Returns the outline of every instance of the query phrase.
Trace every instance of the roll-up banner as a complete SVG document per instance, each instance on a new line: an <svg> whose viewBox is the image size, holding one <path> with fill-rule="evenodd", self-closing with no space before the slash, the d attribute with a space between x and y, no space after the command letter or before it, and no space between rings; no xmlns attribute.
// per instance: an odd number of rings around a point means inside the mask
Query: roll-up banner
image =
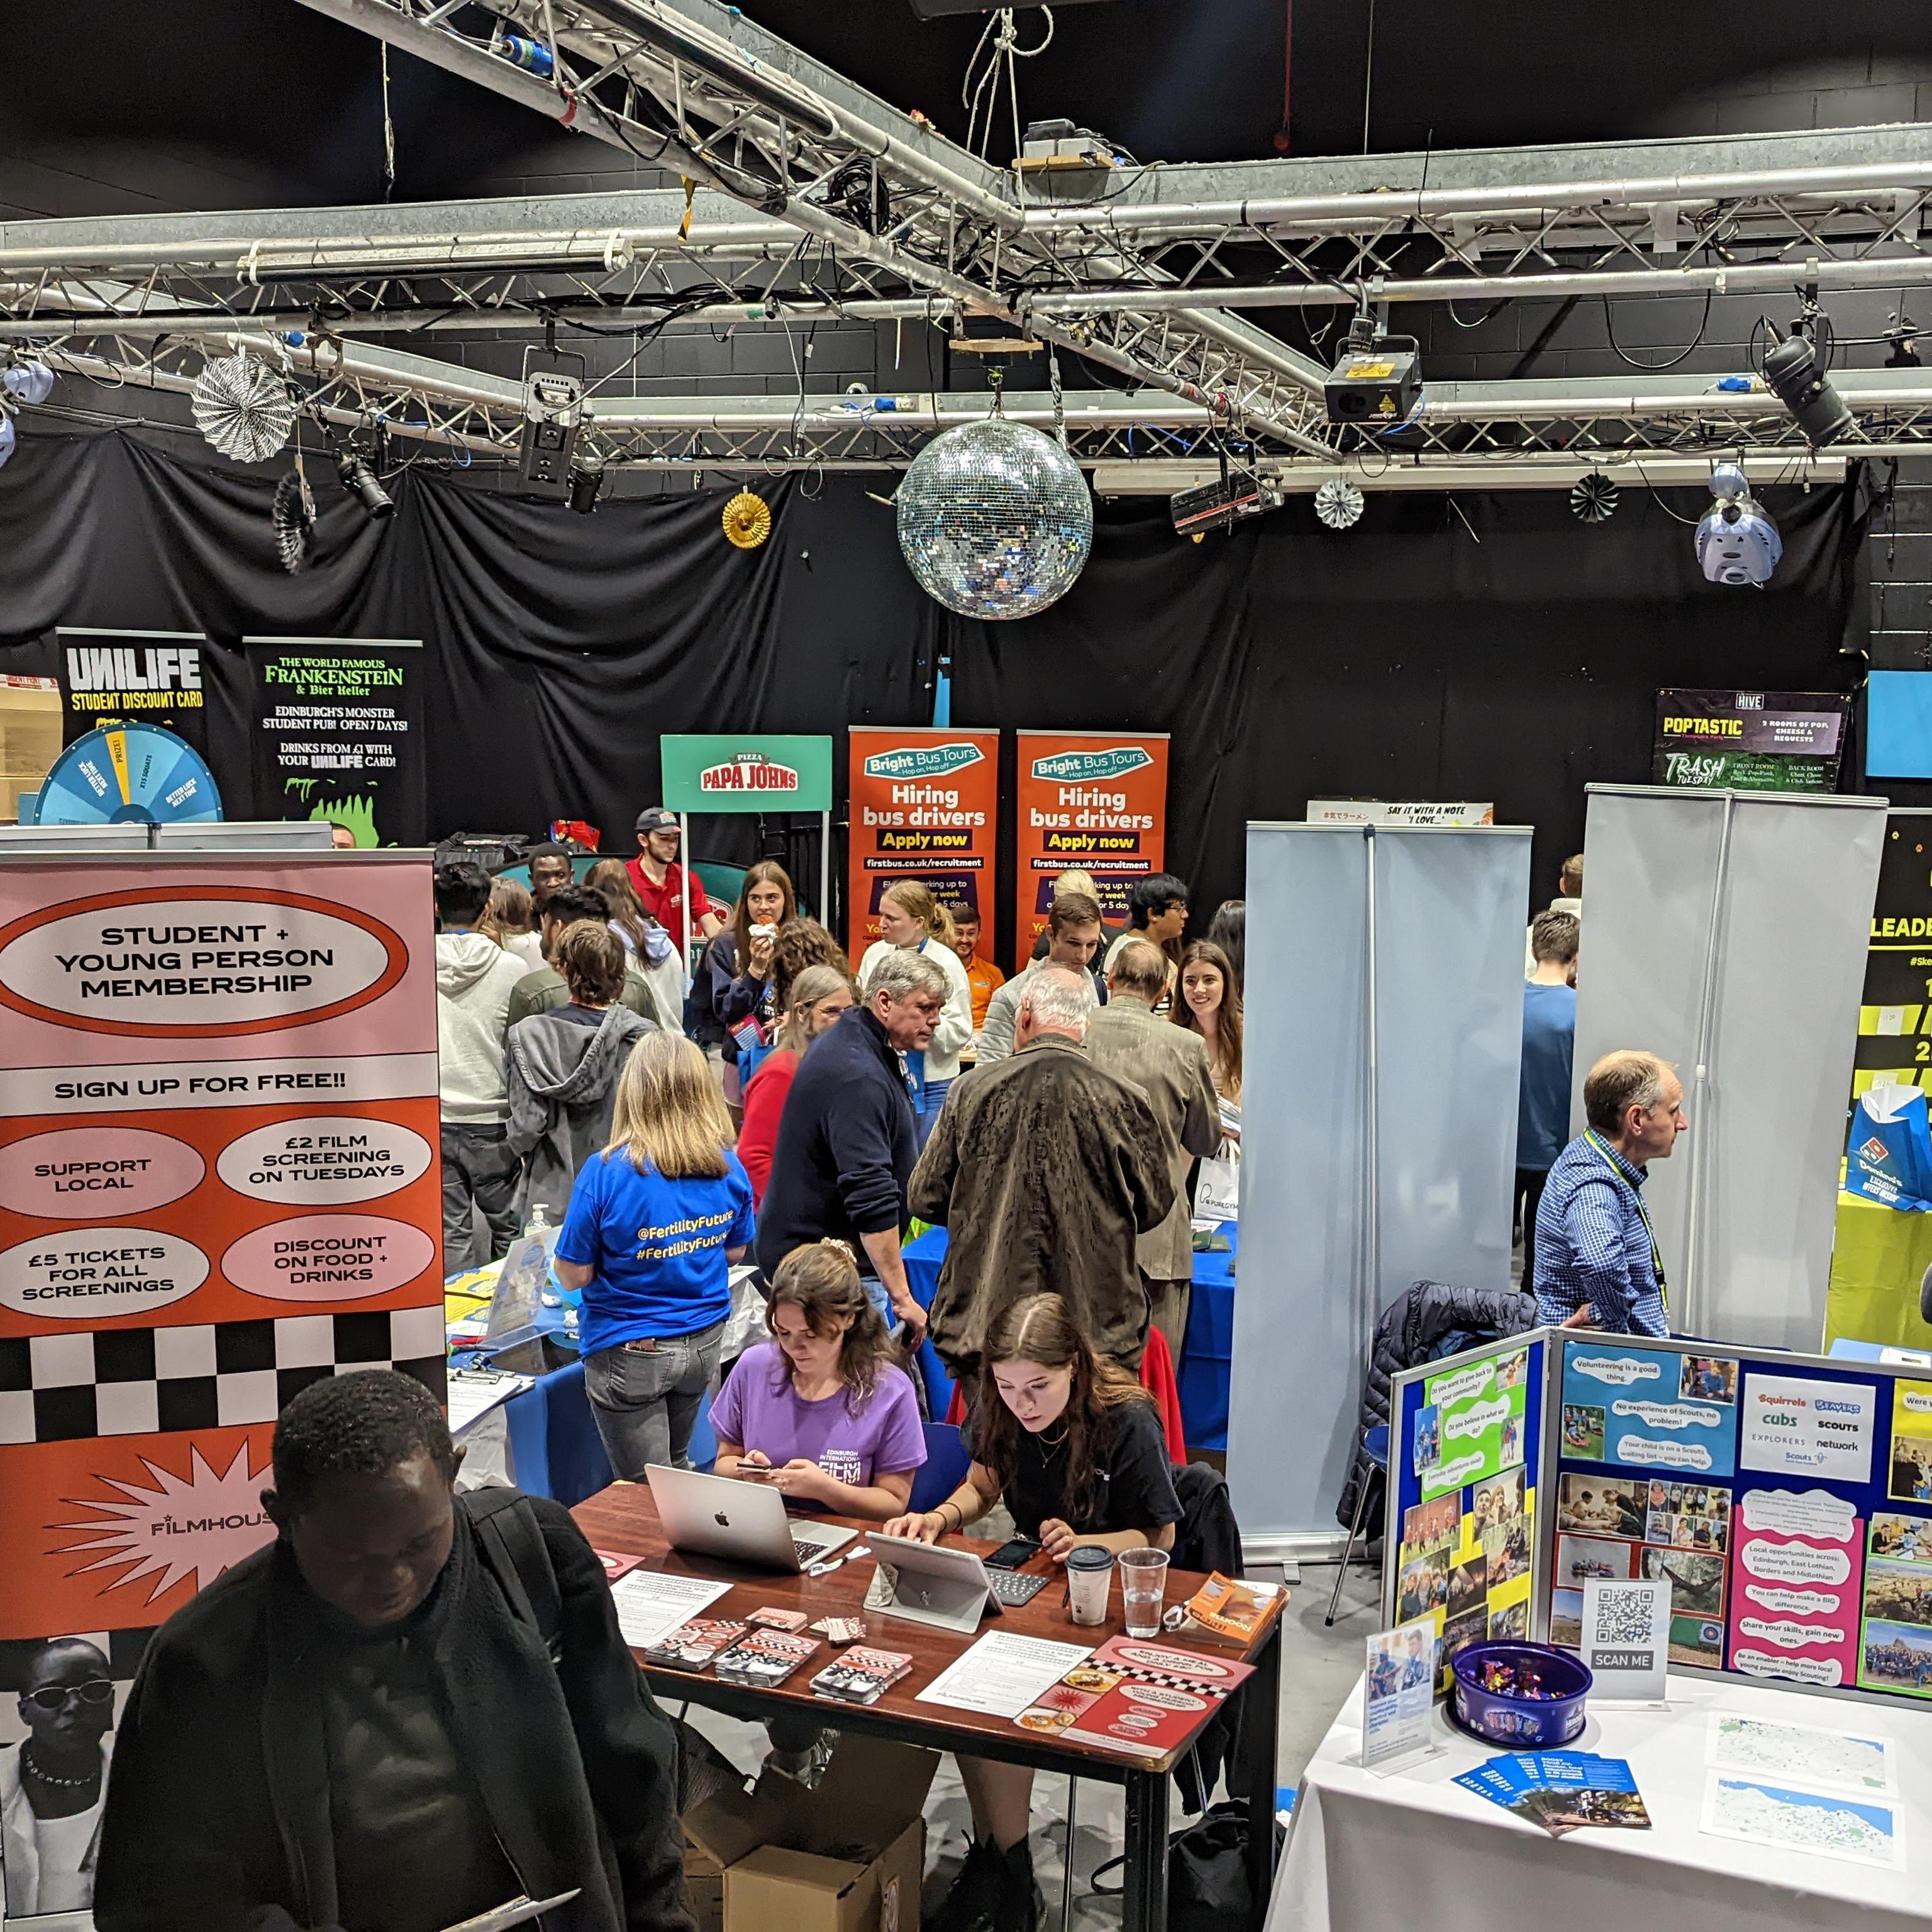
<svg viewBox="0 0 1932 1932"><path fill-rule="evenodd" d="M979 913L989 932L994 920L996 890L994 837L998 815L998 730L854 726L850 731L848 940L854 964L879 934L880 896L892 884L910 878L922 882L943 902L965 903Z"/></svg>
<svg viewBox="0 0 1932 1932"><path fill-rule="evenodd" d="M420 640L246 636L243 640L254 674L253 738L256 816L266 819L326 820L350 829L359 847L422 845L429 837Z"/></svg>
<svg viewBox="0 0 1932 1932"><path fill-rule="evenodd" d="M207 639L202 633L60 627L56 629L64 713L64 741L70 743L111 720L157 724L181 736L204 758L208 752L204 674Z"/></svg>
<svg viewBox="0 0 1932 1932"><path fill-rule="evenodd" d="M146 1636L195 1592L274 1537L260 1502L278 1410L308 1384L342 1371L394 1366L445 1396L435 988L429 854L96 857L69 853L0 860L0 1639L14 1693L98 1678L113 1683L113 1699L69 1700L58 1742L68 1762L82 1737L106 1750ZM92 1861L55 1892L10 1822L2 1845L8 1924L89 1904ZM45 1712L14 1694L0 1699L0 1761L46 1732Z"/></svg>
<svg viewBox="0 0 1932 1932"><path fill-rule="evenodd" d="M1126 922L1129 896L1136 880L1164 869L1168 741L1166 734L1018 731L1018 750L1015 941L1018 964L1024 964L1046 923L1056 877L1070 867L1088 871L1098 886L1103 920L1111 925Z"/></svg>

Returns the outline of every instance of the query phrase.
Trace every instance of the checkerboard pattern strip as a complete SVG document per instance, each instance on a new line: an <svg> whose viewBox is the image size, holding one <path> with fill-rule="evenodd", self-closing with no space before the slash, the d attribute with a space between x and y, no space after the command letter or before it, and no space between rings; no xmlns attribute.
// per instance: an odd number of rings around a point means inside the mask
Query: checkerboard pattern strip
<svg viewBox="0 0 1932 1932"><path fill-rule="evenodd" d="M322 1378L352 1370L391 1366L420 1381L442 1400L445 1393L444 1313L441 1303L417 1309L303 1316L238 1322L0 1338L0 1444L14 1444L270 1422L298 1390Z"/></svg>

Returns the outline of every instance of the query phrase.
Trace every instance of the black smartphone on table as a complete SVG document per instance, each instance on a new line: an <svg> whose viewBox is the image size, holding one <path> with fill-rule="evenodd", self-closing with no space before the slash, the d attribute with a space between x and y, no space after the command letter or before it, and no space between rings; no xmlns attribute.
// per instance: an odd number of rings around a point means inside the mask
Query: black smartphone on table
<svg viewBox="0 0 1932 1932"><path fill-rule="evenodd" d="M1018 1569L1042 1547L1038 1542L1022 1538L1009 1540L996 1550L984 1556L982 1560L986 1567L1005 1569Z"/></svg>

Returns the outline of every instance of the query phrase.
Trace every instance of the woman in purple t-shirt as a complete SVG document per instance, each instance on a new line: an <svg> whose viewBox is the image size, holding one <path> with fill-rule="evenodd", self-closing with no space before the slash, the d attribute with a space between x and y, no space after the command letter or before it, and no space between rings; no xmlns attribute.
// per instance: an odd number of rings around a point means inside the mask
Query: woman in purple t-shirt
<svg viewBox="0 0 1932 1932"><path fill-rule="evenodd" d="M710 1418L718 1441L716 1473L771 1485L792 1501L841 1514L886 1520L904 1512L914 1472L926 1456L915 1391L882 1321L866 1294L850 1247L833 1239L794 1248L776 1270L766 1318L776 1340L749 1348L737 1361L714 1404Z"/></svg>

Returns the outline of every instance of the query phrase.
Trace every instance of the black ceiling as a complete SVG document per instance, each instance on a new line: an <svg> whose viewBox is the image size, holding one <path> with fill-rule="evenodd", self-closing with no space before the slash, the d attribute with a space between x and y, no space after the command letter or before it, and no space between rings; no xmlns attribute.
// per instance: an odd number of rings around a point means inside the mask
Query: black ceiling
<svg viewBox="0 0 1932 1932"><path fill-rule="evenodd" d="M1788 112L1772 98L1780 76L1872 93L1878 118L1913 118L1911 88L1882 93L1881 80L1932 71L1932 8L1889 0L1770 0L1730 14L1658 0L1583 8L1525 0L1376 0L1370 146L1382 150L1715 131L1709 101L1738 91L1766 98L1762 125L1809 124L1810 96L1792 92ZM19 0L7 10L10 58L0 64L0 159L57 164L76 178L128 186L146 157L186 164L182 178L232 183L226 199L262 206L379 199L382 191L376 44L364 35L284 0ZM1019 68L1022 118L1064 115L1108 133L1144 160L1249 158L1273 153L1281 128L1287 0L1108 0L1060 9L1052 46ZM538 176L610 166L610 157L520 110L400 56L392 60L400 198L493 191L508 171ZM902 106L920 108L950 134L963 132L960 82L982 19L918 22L906 0L745 0L746 13ZM1360 151L1369 0L1294 0L1292 149L1304 153ZM159 202L207 206L208 189L170 194L159 168ZM1018 15L1022 45L1038 38L1041 15ZM0 199L31 207L16 188Z"/></svg>

